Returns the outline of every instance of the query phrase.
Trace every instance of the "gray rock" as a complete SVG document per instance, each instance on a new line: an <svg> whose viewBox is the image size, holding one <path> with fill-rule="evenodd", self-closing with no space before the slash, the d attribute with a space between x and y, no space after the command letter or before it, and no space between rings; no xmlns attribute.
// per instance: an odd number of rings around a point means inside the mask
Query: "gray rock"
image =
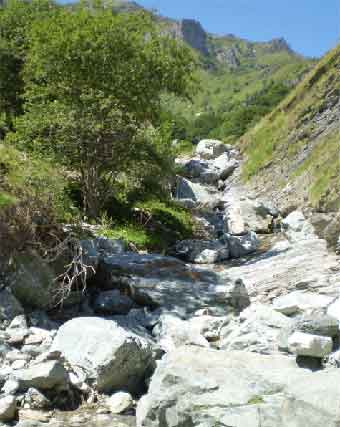
<svg viewBox="0 0 340 427"><path fill-rule="evenodd" d="M88 274L93 275L97 269L102 255L116 254L120 254L125 252L126 248L126 243L122 240L116 240L108 239L104 237L98 237L98 238L86 240L82 240L79 242L82 253L83 259L83 263L89 267Z"/></svg>
<svg viewBox="0 0 340 427"><path fill-rule="evenodd" d="M102 274L101 283L106 288L118 287L123 293L127 293L136 303L142 306L147 306L153 309L162 307L162 310L176 312L185 317L202 308L209 307L215 310L213 314L225 315L230 307L239 306L244 306L245 301L249 301L244 285L241 292L240 283L238 279L231 281L227 278L222 280L213 272L197 270L175 258L156 255L144 255L125 253L127 254L106 257L101 265ZM238 296L243 301L237 301Z"/></svg>
<svg viewBox="0 0 340 427"><path fill-rule="evenodd" d="M179 347L183 345L195 345L205 347L209 347L208 341L199 333L198 329L193 328L191 322L180 319L177 315L171 314L163 314L160 318L159 322L153 330L153 335L158 338L156 339L160 346L165 352L174 351Z"/></svg>
<svg viewBox="0 0 340 427"><path fill-rule="evenodd" d="M185 240L177 243L174 250L177 256L181 257L187 261L192 263L203 264L212 264L220 262L229 259L229 248L228 244L224 244L217 240Z"/></svg>
<svg viewBox="0 0 340 427"><path fill-rule="evenodd" d="M295 291L283 296L278 298L273 301L274 307L275 310L284 314L288 315L292 315L300 313L312 309L325 309L332 302L334 298L324 295L309 292L299 291Z"/></svg>
<svg viewBox="0 0 340 427"><path fill-rule="evenodd" d="M266 233L271 232L272 217L270 213L270 207L265 208L266 206L264 202L252 200L244 195L244 189L235 187L237 188L228 189L224 194L222 199L225 209L225 217L224 219L227 233L234 235L242 235L252 231L258 233Z"/></svg>
<svg viewBox="0 0 340 427"><path fill-rule="evenodd" d="M293 323L291 319L277 312L268 306L257 304L253 304L241 312L239 319L232 321L221 330L221 339L219 345L220 348L226 350L245 350L265 354L273 354L278 353L278 338L282 329L289 329Z"/></svg>
<svg viewBox="0 0 340 427"><path fill-rule="evenodd" d="M127 296L122 294L117 290L113 290L109 291L101 292L95 300L93 306L96 313L106 315L123 314L127 314L131 309L133 305L133 301Z"/></svg>
<svg viewBox="0 0 340 427"><path fill-rule="evenodd" d="M281 221L284 228L287 232L288 237L293 241L309 239L315 236L314 228L305 218L301 211L295 211L291 213Z"/></svg>
<svg viewBox="0 0 340 427"><path fill-rule="evenodd" d="M291 335L295 332L301 332L309 334L329 337L333 338L337 338L339 334L339 328L338 321L331 316L315 313L313 314L306 314L302 316L292 319L290 324L283 328L282 328L278 337L278 345L280 350L284 351L288 351L288 340Z"/></svg>
<svg viewBox="0 0 340 427"><path fill-rule="evenodd" d="M333 343L331 338L308 334L300 332L296 332L288 338L288 345L289 351L299 356L307 356L311 357L322 358L330 354L332 350Z"/></svg>
<svg viewBox="0 0 340 427"><path fill-rule="evenodd" d="M9 323L17 316L23 314L24 310L19 301L15 297L7 288L0 290L0 322L5 321Z"/></svg>
<svg viewBox="0 0 340 427"><path fill-rule="evenodd" d="M201 335L209 342L215 342L220 339L221 330L230 322L231 316L224 316L220 317L212 316L208 314L202 313L201 315L197 315L189 320L190 326L192 330Z"/></svg>
<svg viewBox="0 0 340 427"><path fill-rule="evenodd" d="M40 309L45 309L51 306L53 302L56 275L49 265L38 256L26 254L25 255L16 256L14 272L10 276L10 286L15 297L25 306Z"/></svg>
<svg viewBox="0 0 340 427"><path fill-rule="evenodd" d="M336 427L339 419L338 404L340 396L339 380L340 374L339 370L314 372L298 368L295 361L291 358L279 355L266 356L253 353L219 351L197 347L181 347L175 352L171 352L164 357L158 366L151 382L148 394L141 399L137 408L137 427L145 427L224 426L251 427L285 427L291 425L295 427L305 427L307 418L310 427L319 427L323 425L330 427Z"/></svg>
<svg viewBox="0 0 340 427"><path fill-rule="evenodd" d="M336 319L340 322L340 297L327 307L327 314L332 317Z"/></svg>
<svg viewBox="0 0 340 427"><path fill-rule="evenodd" d="M14 420L17 412L16 399L14 396L6 396L4 397L0 397L0 421L3 422L10 422Z"/></svg>
<svg viewBox="0 0 340 427"><path fill-rule="evenodd" d="M111 413L116 414L121 414L125 412L133 407L133 400L132 396L128 393L124 392L118 392L106 399L106 404L108 407Z"/></svg>
<svg viewBox="0 0 340 427"><path fill-rule="evenodd" d="M16 329L23 330L27 330L28 328L27 320L25 315L21 315L17 316L13 319L8 328L10 330L18 330Z"/></svg>
<svg viewBox="0 0 340 427"><path fill-rule="evenodd" d="M239 161L235 159L230 159L230 156L226 153L225 153L220 156L214 160L213 165L214 168L218 171L217 175L219 179L224 180L228 179L239 165Z"/></svg>
<svg viewBox="0 0 340 427"><path fill-rule="evenodd" d="M33 365L26 369L15 371L14 377L19 383L20 390L24 391L30 388L36 388L39 390L64 390L68 389L68 375L63 365L57 361L49 361L39 364Z"/></svg>
<svg viewBox="0 0 340 427"><path fill-rule="evenodd" d="M249 261L233 265L220 273L221 279L235 279L241 277L247 288L251 300L263 303L270 303L278 297L296 292L309 294L313 294L312 303L302 305L306 308L315 310L325 310L329 301L332 302L338 294L338 284L340 280L340 273L336 256L329 252L325 241L317 238L305 239L291 242L280 236L274 236L270 239L268 250L264 253L259 253ZM298 314L300 310L298 301L289 301L291 302L286 306L289 312ZM297 300L301 300L298 295Z"/></svg>
<svg viewBox="0 0 340 427"><path fill-rule="evenodd" d="M138 336L120 326L114 321L97 318L75 318L65 323L58 331L52 347L52 351L60 351L70 364L83 370L88 383L95 386L99 391L110 392L123 389L135 393L142 389L145 378L153 364L151 343L144 338Z"/></svg>
<svg viewBox="0 0 340 427"><path fill-rule="evenodd" d="M7 380L3 386L2 391L4 394L9 395L15 395L19 389L20 387L20 385L18 381L10 378L10 379Z"/></svg>
<svg viewBox="0 0 340 427"><path fill-rule="evenodd" d="M333 317L326 315L314 314L310 315L306 314L297 319L294 326L295 330L306 333L323 336L330 337L335 337L339 335L339 321Z"/></svg>
<svg viewBox="0 0 340 427"><path fill-rule="evenodd" d="M24 400L25 408L27 405L30 409L39 410L45 410L50 408L51 406L51 401L38 390L34 388L29 388L25 394L24 396Z"/></svg>
<svg viewBox="0 0 340 427"><path fill-rule="evenodd" d="M251 232L247 234L240 236L224 235L224 239L228 242L230 257L233 258L239 258L254 253L258 249L259 242L257 238L256 233Z"/></svg>
<svg viewBox="0 0 340 427"><path fill-rule="evenodd" d="M176 188L174 196L178 200L184 199L185 200L190 200L198 204L214 207L218 204L219 196L216 188L211 188L206 186L199 183L195 183L187 179L180 177L177 178Z"/></svg>
<svg viewBox="0 0 340 427"><path fill-rule="evenodd" d="M211 140L207 139L205 140L201 140L198 144L196 148L196 155L203 159L214 159L218 157L222 154L228 151L229 147L224 144L223 142L216 140Z"/></svg>

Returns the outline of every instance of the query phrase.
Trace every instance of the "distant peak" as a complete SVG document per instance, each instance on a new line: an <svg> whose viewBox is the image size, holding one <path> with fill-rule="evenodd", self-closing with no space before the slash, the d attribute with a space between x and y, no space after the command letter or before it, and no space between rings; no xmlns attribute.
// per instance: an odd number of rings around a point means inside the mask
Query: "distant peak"
<svg viewBox="0 0 340 427"><path fill-rule="evenodd" d="M273 50L281 51L284 50L291 52L292 52L292 50L285 38L281 37L279 38L275 38L270 41L269 44L272 46Z"/></svg>

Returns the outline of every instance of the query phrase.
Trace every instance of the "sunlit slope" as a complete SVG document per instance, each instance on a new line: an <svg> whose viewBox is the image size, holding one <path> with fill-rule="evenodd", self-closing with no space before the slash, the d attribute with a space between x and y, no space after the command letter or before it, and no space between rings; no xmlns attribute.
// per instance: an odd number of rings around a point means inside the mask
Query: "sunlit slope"
<svg viewBox="0 0 340 427"><path fill-rule="evenodd" d="M241 140L240 145L247 158L243 172L245 180L249 181L259 190L275 194L275 186L280 198L288 205L295 205L308 204L314 207L330 210L336 210L340 208L340 45L324 57L320 62L278 107L269 115L265 118Z"/></svg>

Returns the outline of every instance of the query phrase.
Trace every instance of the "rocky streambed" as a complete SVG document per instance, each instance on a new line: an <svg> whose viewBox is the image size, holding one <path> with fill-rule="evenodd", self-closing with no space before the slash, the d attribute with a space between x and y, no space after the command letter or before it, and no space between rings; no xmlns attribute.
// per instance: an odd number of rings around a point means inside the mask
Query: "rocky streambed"
<svg viewBox="0 0 340 427"><path fill-rule="evenodd" d="M97 272L90 277L86 293L75 292L66 300L62 313L48 311L49 280L45 267L36 260L27 261L0 291L0 425L34 426L143 427L303 427L308 423L310 427L336 427L340 425L340 352L339 348L340 294L340 270L339 257L327 249L326 242L319 238L303 212L294 211L284 217L277 206L273 206L270 200L258 199L243 187L239 178L242 160L236 150L217 141L200 141L193 158L177 159L183 173L177 177L174 198L192 210L201 231L200 239L178 242L169 255L129 253L122 242L96 237L81 242L85 263Z"/></svg>

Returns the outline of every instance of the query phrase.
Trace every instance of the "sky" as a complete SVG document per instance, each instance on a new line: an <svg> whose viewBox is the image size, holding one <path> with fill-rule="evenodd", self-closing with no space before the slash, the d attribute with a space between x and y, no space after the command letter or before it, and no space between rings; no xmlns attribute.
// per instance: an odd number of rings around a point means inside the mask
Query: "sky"
<svg viewBox="0 0 340 427"><path fill-rule="evenodd" d="M306 56L315 57L320 57L340 41L340 0L135 0L141 5L150 9L155 9L162 15L177 19L190 18L199 20L205 29L209 32L222 35L231 33L237 36L254 41L266 41L283 36L295 51ZM65 4L69 0L61 0Z"/></svg>
<svg viewBox="0 0 340 427"><path fill-rule="evenodd" d="M340 42L340 0L136 0L144 7L157 9L160 14L177 19L186 18L193 18L199 20L207 31L219 34L231 34L254 41L265 41L279 37L284 37L295 51L306 56L319 57Z"/></svg>

